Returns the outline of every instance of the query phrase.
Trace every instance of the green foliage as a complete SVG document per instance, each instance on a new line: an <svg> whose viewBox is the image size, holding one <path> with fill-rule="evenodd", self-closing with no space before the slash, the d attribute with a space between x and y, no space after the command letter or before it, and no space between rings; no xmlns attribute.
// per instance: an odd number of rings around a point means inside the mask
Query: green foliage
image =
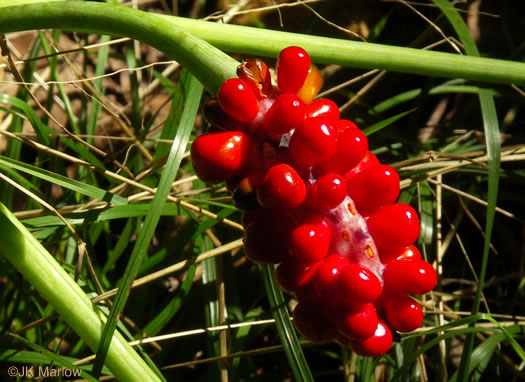
<svg viewBox="0 0 525 382"><path fill-rule="evenodd" d="M157 1L144 12L121 6L88 2L33 4L3 9L0 15L0 33L41 28L21 41L16 33L5 35L23 51L25 60L16 66L27 88L14 75L4 71L0 101L0 192L2 237L0 248L0 374L10 365L48 365L80 369L89 381L104 375L147 374L152 380L315 381L333 380L454 381L520 380L525 356L523 346L525 318L522 271L525 173L523 169L525 99L519 86L525 83L524 49L519 25L508 6L483 5L477 19L481 40L473 40L472 2L453 4L446 0L433 0L433 7L415 6L428 19L424 21L403 3L386 2L346 11L327 2L310 5L324 17L342 26L365 25L370 30L369 43L349 41L348 34L317 18L305 5L280 7L285 32L281 33L276 11L235 18L233 24L251 23L258 28L157 15L171 2ZM208 43L240 58L254 54L272 57L285 45L303 45L325 73L325 88L335 88L331 97L344 108L342 116L359 122L379 160L397 167L402 179L401 201L417 207L421 217L420 251L439 270L440 282L435 292L421 301L427 311L423 329L403 335L387 355L374 359L361 357L335 344L313 344L302 340L289 317L294 298L282 293L273 282L273 267L258 267L246 261L241 246L240 212L222 185L209 187L196 179L187 153L193 139L208 128L199 109L209 94L202 95L204 84L213 95L223 80L234 75L237 61ZM201 0L199 18L217 10ZM364 71L357 68L386 69L386 74L370 72L357 81ZM108 36L129 36L144 42L140 45ZM180 1L180 16L197 15ZM0 2L0 7L39 1ZM110 350L115 341L122 344L122 353ZM439 49L421 49L443 40ZM501 15L501 25L490 15ZM452 45L465 52L460 56Z"/></svg>

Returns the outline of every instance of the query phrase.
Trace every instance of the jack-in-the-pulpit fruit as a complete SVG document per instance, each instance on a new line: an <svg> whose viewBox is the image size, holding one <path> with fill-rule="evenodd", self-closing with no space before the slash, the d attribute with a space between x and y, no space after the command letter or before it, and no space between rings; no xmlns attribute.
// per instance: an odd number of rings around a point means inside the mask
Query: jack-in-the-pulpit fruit
<svg viewBox="0 0 525 382"><path fill-rule="evenodd" d="M288 47L278 55L276 86L272 86L271 75L265 63L258 59L245 60L236 71L239 78L228 79L219 89L217 101L207 101L203 114L213 128L212 132L199 136L192 145L191 156L195 172L201 180L213 184L225 182L236 203L245 210L243 217L245 251L248 258L259 264L277 264L275 281L285 290L295 295L299 302L293 313L295 324L299 332L312 341L336 341L361 355L374 357L386 353L391 347L395 332L411 332L423 323L423 310L410 295L430 293L438 280L433 266L423 260L414 244L419 235L420 223L416 211L409 205L395 202L399 195L399 176L394 168L383 164L369 151L367 138L353 122L340 118L339 108L332 100L315 98L323 83L319 70L313 65L306 51L299 47Z"/></svg>

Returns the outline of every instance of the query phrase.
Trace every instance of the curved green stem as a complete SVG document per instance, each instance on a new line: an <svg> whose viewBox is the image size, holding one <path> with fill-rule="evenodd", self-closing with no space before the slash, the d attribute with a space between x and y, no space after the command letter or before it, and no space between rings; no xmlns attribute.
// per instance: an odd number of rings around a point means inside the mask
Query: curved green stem
<svg viewBox="0 0 525 382"><path fill-rule="evenodd" d="M235 76L236 61L217 50L213 50L196 36L205 40L219 48L230 52L275 57L282 48L291 45L299 45L306 49L315 62L365 68L373 68L417 74L507 84L525 84L525 63L407 48L282 32L152 14L120 6L89 2L51 2L3 8L0 14L0 33L35 29L54 28L130 37L144 42L175 58L198 78L208 90L214 93L225 79Z"/></svg>
<svg viewBox="0 0 525 382"><path fill-rule="evenodd" d="M2 240L0 240L0 254L6 257L33 286L43 298L47 300L60 315L73 329L92 349L96 349L104 325L105 317L73 279L13 214L0 202L0 228L2 232ZM137 353L127 342L119 332L115 332L111 339L106 364L116 378L120 381L160 381L159 377L154 373Z"/></svg>
<svg viewBox="0 0 525 382"><path fill-rule="evenodd" d="M59 2L41 3L2 8L0 14L0 33L38 29L58 28L68 30L128 37L141 41L157 49L174 58L197 78L213 95L225 80L236 76L237 61L184 29L177 26L161 16L126 7L92 2Z"/></svg>
<svg viewBox="0 0 525 382"><path fill-rule="evenodd" d="M197 20L163 16L174 24L226 51L253 55L275 57L284 48L291 45L301 46L308 52L314 62L324 64L337 64L343 66L385 70L430 76L465 79L486 82L514 84L525 84L525 63L495 59L475 57L441 52L338 39L245 27L237 25L219 24Z"/></svg>

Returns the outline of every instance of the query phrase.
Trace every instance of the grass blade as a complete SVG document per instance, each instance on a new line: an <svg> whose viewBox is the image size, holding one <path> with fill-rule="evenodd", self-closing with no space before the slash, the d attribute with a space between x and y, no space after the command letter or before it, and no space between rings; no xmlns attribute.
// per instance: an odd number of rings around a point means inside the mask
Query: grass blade
<svg viewBox="0 0 525 382"><path fill-rule="evenodd" d="M373 107L369 112L371 115L382 113L392 108L415 99L420 96L425 94L423 88L419 88L406 91L398 94L388 99L382 101ZM465 80L450 80L429 90L426 94L430 95L453 94L479 94L480 89L478 86L464 85ZM500 94L493 90L488 90L495 96L499 96Z"/></svg>
<svg viewBox="0 0 525 382"><path fill-rule="evenodd" d="M368 136L390 125L408 114L409 114L415 110L409 110L404 112L403 112L374 124L364 129L363 132L366 136Z"/></svg>
<svg viewBox="0 0 525 382"><path fill-rule="evenodd" d="M490 246L495 214L498 192L500 164L500 152L501 148L498 119L493 95L489 89L480 89L479 96L484 128L488 160L488 190L485 229L485 238L483 252L482 263L472 309L473 316L479 312L480 303L488 261ZM479 56L479 52L471 36L467 26L460 14L448 0L433 0L435 4L439 7L451 24L461 40L468 55L475 56ZM458 374L458 381L466 381L468 378L468 370L474 344L474 332L466 336L465 347L462 356Z"/></svg>
<svg viewBox="0 0 525 382"><path fill-rule="evenodd" d="M173 181L177 173L191 133L203 90L202 85L192 76L188 90L188 96L179 127L168 158L165 170L160 180L157 192L153 200L152 205L139 232L138 237L133 249L121 283L113 304L98 347L93 373L95 377L99 376L107 354L109 343L117 324L119 314L123 310L129 294L129 288L139 269L160 218L160 212L165 204Z"/></svg>
<svg viewBox="0 0 525 382"><path fill-rule="evenodd" d="M294 327L290 319L289 314L282 291L277 287L273 281L273 267L269 266L260 266L260 268L264 281L267 294L275 321L279 335L283 344L283 347L293 374L296 381L302 382L307 381L313 382L313 378L307 362L305 358Z"/></svg>
<svg viewBox="0 0 525 382"><path fill-rule="evenodd" d="M0 164L7 166L25 173L58 185L65 188L93 198L98 200L105 201L112 204L119 205L123 205L127 204L127 200L119 195L115 195L91 185L66 177L50 171L2 156L0 156Z"/></svg>
<svg viewBox="0 0 525 382"><path fill-rule="evenodd" d="M525 362L525 351L512 336L514 329L506 329L488 314L476 314L427 331L423 333L418 333L404 337L403 341L414 337L423 336L444 332L444 334L438 336L427 342L413 353L406 355L405 362L398 370L392 381L406 380L406 374L410 367L416 360L419 356L438 344L439 342L452 337L460 335L473 335L478 332L488 331L502 334L512 347L521 360ZM486 320L491 322L497 326L497 328L485 328L472 326L472 324L480 320ZM467 324L466 328L451 330L453 329ZM522 330L516 326L516 331Z"/></svg>

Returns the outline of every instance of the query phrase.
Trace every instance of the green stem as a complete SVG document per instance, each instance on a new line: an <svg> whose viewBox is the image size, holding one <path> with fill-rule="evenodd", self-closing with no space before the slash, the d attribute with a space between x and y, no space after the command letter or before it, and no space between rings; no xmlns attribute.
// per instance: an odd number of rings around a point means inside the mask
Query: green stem
<svg viewBox="0 0 525 382"><path fill-rule="evenodd" d="M60 315L87 344L95 352L102 332L104 317L92 303L89 298L62 267L16 218L4 205L0 203L0 228L2 235L0 242L0 254L4 255L33 286L43 298L47 300ZM115 332L111 342L106 360L106 364L117 379L121 381L158 381L159 379L126 341L119 332Z"/></svg>
<svg viewBox="0 0 525 382"><path fill-rule="evenodd" d="M127 37L139 40L173 57L199 79L202 84L214 95L221 84L228 78L236 77L236 68L239 63L234 59L201 39L194 36L182 28L176 26L167 19L155 14L140 11L122 6L91 2L59 2L41 3L2 8L0 14L0 33L37 29L58 28L68 30Z"/></svg>
<svg viewBox="0 0 525 382"><path fill-rule="evenodd" d="M275 31L152 14L124 7L92 2L51 2L3 8L0 14L0 33L35 29L54 28L130 37L144 42L175 58L198 78L208 90L214 93L225 79L235 76L236 61L220 52L212 49L194 36L202 38L219 48L230 52L275 57L282 48L291 45L299 45L306 49L315 62L363 68L373 68L439 77L456 78L487 82L525 85L525 63L422 50Z"/></svg>
<svg viewBox="0 0 525 382"><path fill-rule="evenodd" d="M337 64L343 66L385 70L430 76L465 79L486 82L514 84L525 84L525 63L495 59L466 56L455 54L361 42L246 27L237 25L222 24L168 16L162 16L174 24L209 42L219 48L229 52L272 57L276 57L283 48L292 45L301 46L308 52L314 62L324 64Z"/></svg>

